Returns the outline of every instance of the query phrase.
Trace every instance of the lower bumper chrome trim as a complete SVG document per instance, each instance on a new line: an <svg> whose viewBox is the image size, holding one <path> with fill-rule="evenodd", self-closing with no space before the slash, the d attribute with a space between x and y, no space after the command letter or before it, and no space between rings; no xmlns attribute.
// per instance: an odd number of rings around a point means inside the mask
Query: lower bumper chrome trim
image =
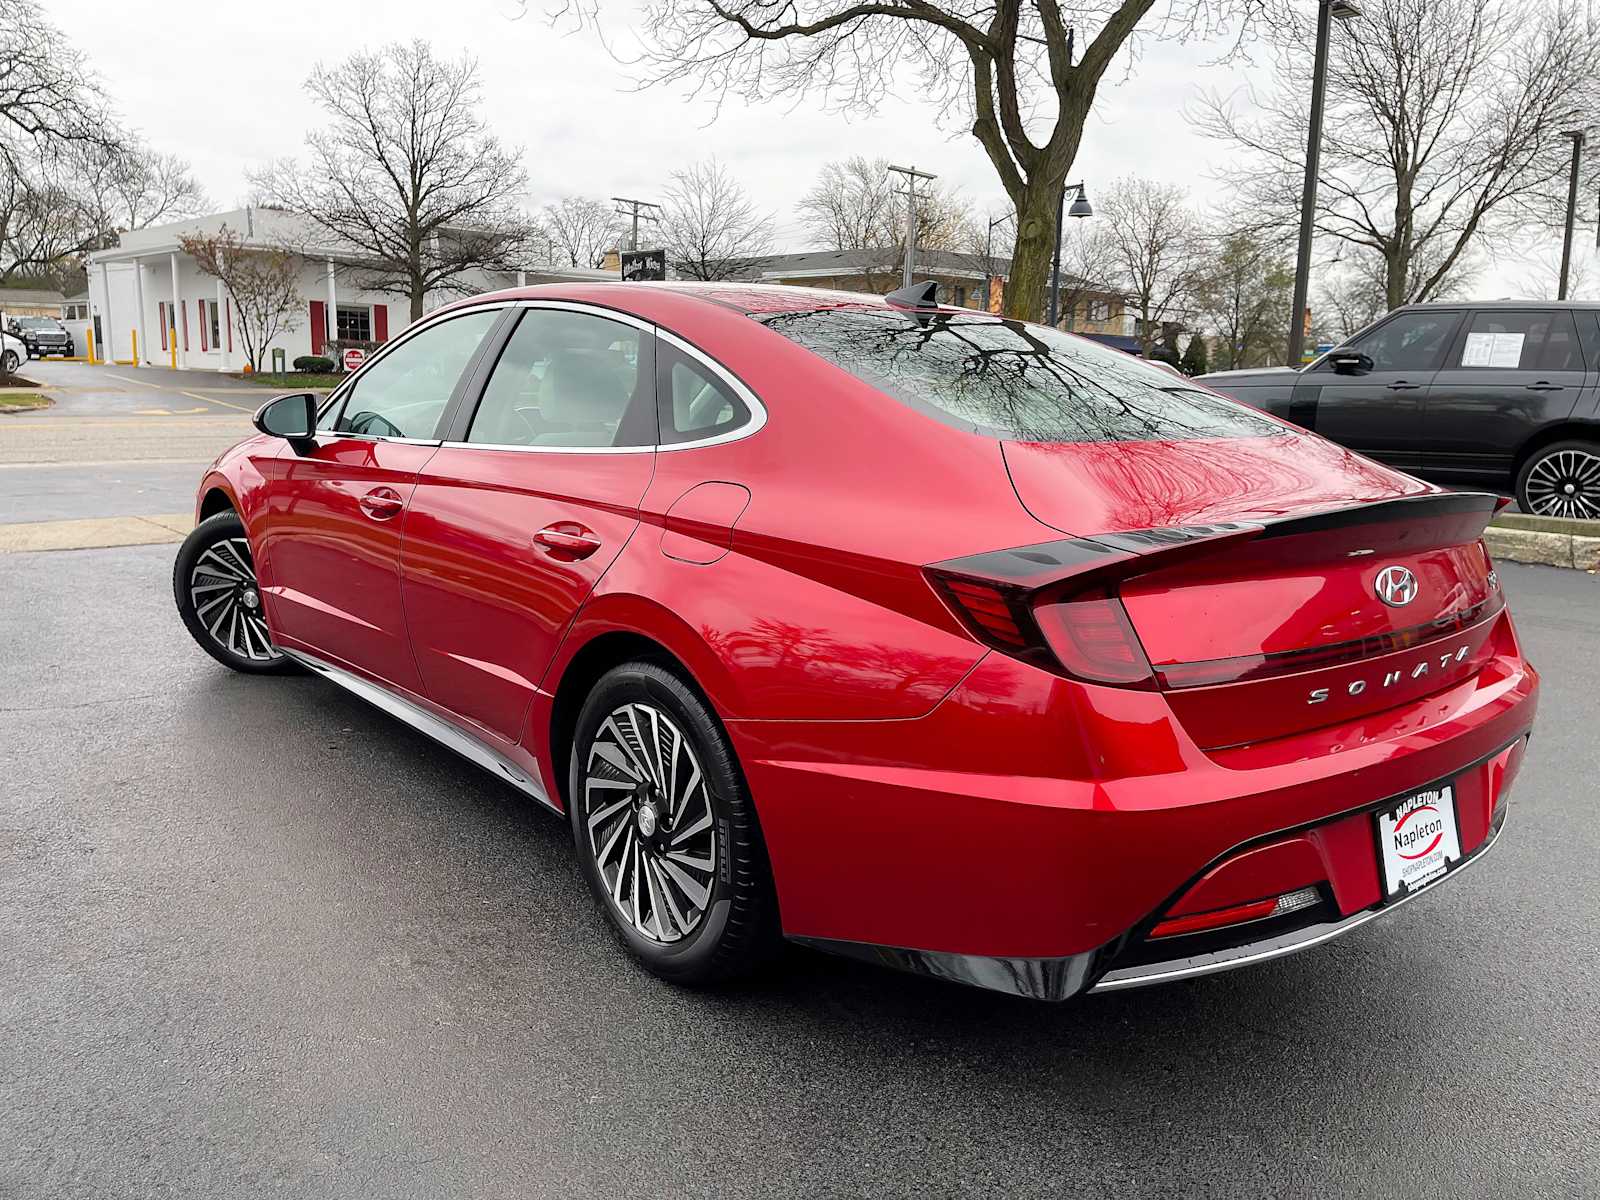
<svg viewBox="0 0 1600 1200"><path fill-rule="evenodd" d="M1433 884L1378 907L1362 910L1342 919L1301 928L1275 937L1202 955L1110 971L1099 979L1089 991L1102 992L1147 986L1217 973L1278 958L1316 946L1347 933L1375 919L1386 915L1454 878L1480 860L1497 841L1503 827L1505 808L1486 839L1473 853Z"/></svg>
<svg viewBox="0 0 1600 1200"><path fill-rule="evenodd" d="M302 651L279 647L285 655L427 736L558 813L559 809L549 800L538 779L467 730L428 711L382 686Z"/></svg>

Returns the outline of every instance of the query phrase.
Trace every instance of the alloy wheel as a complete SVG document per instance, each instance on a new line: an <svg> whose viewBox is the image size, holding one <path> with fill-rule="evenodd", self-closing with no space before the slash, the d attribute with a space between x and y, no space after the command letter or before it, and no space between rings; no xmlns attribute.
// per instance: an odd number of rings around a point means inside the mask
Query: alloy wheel
<svg viewBox="0 0 1600 1200"><path fill-rule="evenodd" d="M590 849L612 906L637 933L658 943L677 943L696 930L708 909L718 868L717 830L707 781L689 737L667 713L651 705L631 702L617 707L605 718L590 744L583 783L583 818Z"/></svg>
<svg viewBox="0 0 1600 1200"><path fill-rule="evenodd" d="M1530 467L1524 488L1530 508L1535 514L1559 517L1595 519L1600 517L1600 455L1576 448L1559 450L1539 459Z"/></svg>
<svg viewBox="0 0 1600 1200"><path fill-rule="evenodd" d="M238 537L217 541L205 549L196 560L190 576L189 589L195 615L217 644L232 655L256 662L269 662L281 659L282 654L272 643L262 612L261 596L247 539Z"/></svg>

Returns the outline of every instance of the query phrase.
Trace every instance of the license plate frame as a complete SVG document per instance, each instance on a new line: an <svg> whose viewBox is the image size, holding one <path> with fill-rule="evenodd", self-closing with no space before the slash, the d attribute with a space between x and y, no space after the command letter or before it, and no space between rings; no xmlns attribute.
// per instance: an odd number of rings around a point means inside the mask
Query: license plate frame
<svg viewBox="0 0 1600 1200"><path fill-rule="evenodd" d="M1462 862L1455 778L1401 796L1371 814L1379 881L1384 903L1392 903L1430 887L1455 869Z"/></svg>

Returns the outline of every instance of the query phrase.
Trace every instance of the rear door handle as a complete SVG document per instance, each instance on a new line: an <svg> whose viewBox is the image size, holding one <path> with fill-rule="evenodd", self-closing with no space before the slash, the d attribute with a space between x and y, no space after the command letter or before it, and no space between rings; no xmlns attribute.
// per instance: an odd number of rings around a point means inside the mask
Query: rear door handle
<svg viewBox="0 0 1600 1200"><path fill-rule="evenodd" d="M543 528L534 535L533 539L549 556L565 561L571 561L589 557L601 547L601 541L592 531L575 522L559 522Z"/></svg>
<svg viewBox="0 0 1600 1200"><path fill-rule="evenodd" d="M1565 390L1564 385L1554 384L1542 380L1526 386L1525 390L1545 392Z"/></svg>
<svg viewBox="0 0 1600 1200"><path fill-rule="evenodd" d="M367 516L373 520L382 521L390 519L398 514L404 507L404 501L400 495L389 487L378 487L362 496L359 501L360 506Z"/></svg>
<svg viewBox="0 0 1600 1200"><path fill-rule="evenodd" d="M1412 383L1401 380L1387 385L1387 389L1392 391L1409 390L1416 390L1422 388L1421 384Z"/></svg>

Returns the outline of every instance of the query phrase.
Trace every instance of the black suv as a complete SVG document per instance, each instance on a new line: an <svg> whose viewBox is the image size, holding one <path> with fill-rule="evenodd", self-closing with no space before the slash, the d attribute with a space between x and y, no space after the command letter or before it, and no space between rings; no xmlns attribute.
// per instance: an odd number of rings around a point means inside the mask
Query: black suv
<svg viewBox="0 0 1600 1200"><path fill-rule="evenodd" d="M73 358L75 351L72 335L59 321L48 317L19 317L10 322L10 332L22 339L33 357L57 354Z"/></svg>
<svg viewBox="0 0 1600 1200"><path fill-rule="evenodd" d="M1492 481L1513 487L1523 511L1563 517L1600 518L1600 304L1502 301L1422 304L1399 308L1305 367L1221 372L1200 378L1211 387L1396 467L1421 475Z"/></svg>

